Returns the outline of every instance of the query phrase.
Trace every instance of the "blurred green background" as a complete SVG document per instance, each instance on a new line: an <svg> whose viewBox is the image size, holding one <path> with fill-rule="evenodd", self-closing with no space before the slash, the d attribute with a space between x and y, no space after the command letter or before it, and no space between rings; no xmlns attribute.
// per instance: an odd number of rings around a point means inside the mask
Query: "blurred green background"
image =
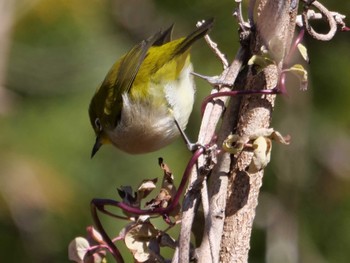
<svg viewBox="0 0 350 263"><path fill-rule="evenodd" d="M175 36L185 35L193 29L197 20L214 16L216 23L211 35L231 60L238 48L237 23L231 15L234 1L107 0L0 0L0 258L0 262L68 262L67 246L75 236L84 235L86 226L91 225L89 202L94 197L117 198L116 187L123 185L137 186L142 178L162 177L156 159L161 155L175 174L178 181L190 155L180 140L158 152L140 156L131 156L107 146L91 160L89 155L95 138L88 119L87 110L90 98L112 64L136 42L175 22ZM250 262L348 262L350 255L350 135L350 33L339 33L331 42L323 43L306 36L305 43L312 61L309 67L310 84L308 92L301 92L292 77L288 86L289 96L278 98L272 126L281 132L292 136L292 144L288 146L274 145L272 162L266 171L251 245ZM221 71L220 65L202 41L193 48L193 60L196 71L203 74L216 75ZM199 110L201 100L211 89L204 81L198 80L197 101L188 128L189 137L195 138L200 123ZM350 16L350 2L324 0L325 6ZM125 222L106 219L105 223L111 235L117 235ZM314 23L322 30L323 23Z"/></svg>

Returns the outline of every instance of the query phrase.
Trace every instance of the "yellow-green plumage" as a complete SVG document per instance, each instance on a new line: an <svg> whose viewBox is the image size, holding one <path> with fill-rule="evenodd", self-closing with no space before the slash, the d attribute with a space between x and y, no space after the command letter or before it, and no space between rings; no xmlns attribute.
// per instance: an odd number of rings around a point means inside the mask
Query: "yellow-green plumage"
<svg viewBox="0 0 350 263"><path fill-rule="evenodd" d="M175 119L183 130L185 129L193 104L195 87L191 73L192 69L189 51L192 44L198 39L205 35L212 25L213 21L209 20L187 37L171 41L172 25L168 30L158 33L137 45L114 64L97 91L91 101L89 109L90 120L97 137L92 156L102 144L111 143L121 150L134 154L154 151L170 143L179 133L175 125Z"/></svg>

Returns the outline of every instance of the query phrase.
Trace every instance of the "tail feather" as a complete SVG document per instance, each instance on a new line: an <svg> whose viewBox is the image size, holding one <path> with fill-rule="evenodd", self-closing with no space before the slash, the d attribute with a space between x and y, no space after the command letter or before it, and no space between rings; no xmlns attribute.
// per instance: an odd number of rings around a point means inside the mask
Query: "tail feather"
<svg viewBox="0 0 350 263"><path fill-rule="evenodd" d="M193 43L199 39L203 37L209 32L213 25L215 19L211 18L207 20L199 27L193 32L185 38L182 42L178 47L176 51L175 55L178 55L183 53L192 46Z"/></svg>
<svg viewBox="0 0 350 263"><path fill-rule="evenodd" d="M171 41L174 24L172 24L169 28L164 31L162 31L160 32L160 36L158 38L153 44L153 46L161 46Z"/></svg>

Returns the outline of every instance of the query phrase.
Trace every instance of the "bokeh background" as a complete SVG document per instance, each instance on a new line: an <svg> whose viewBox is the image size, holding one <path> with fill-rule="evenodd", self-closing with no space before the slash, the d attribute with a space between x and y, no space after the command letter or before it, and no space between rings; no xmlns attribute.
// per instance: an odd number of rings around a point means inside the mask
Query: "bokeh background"
<svg viewBox="0 0 350 263"><path fill-rule="evenodd" d="M177 177L177 183L190 155L180 139L159 152L138 156L130 156L110 147L104 147L91 161L90 154L94 139L87 112L89 100L111 65L134 44L158 30L176 22L175 36L181 36L191 31L197 20L215 16L216 23L211 35L231 60L238 48L237 25L232 15L235 1L193 0L127 0L0 0L0 262L68 262L67 245L76 236L84 236L86 226L91 225L89 202L94 197L117 198L116 188L122 185L137 186L141 179L162 176L157 164L157 157L163 157ZM350 39L350 33L339 33L330 43L318 42L306 36L305 42L311 58L309 91L299 92L297 83L292 77L288 87L289 95L278 98L272 126L281 132L293 136L290 146L274 145L272 161L265 174L251 245L250 262L288 263L301 262L348 262L350 257ZM193 48L193 61L197 72L215 76L221 71L220 64L202 41ZM203 81L198 80L197 100L188 128L189 137L195 138L200 123L199 104L211 88ZM323 0L325 6L350 16L350 1ZM111 235L117 235L125 222L103 219ZM313 24L326 32L326 26L321 23ZM127 262L132 260L126 255Z"/></svg>

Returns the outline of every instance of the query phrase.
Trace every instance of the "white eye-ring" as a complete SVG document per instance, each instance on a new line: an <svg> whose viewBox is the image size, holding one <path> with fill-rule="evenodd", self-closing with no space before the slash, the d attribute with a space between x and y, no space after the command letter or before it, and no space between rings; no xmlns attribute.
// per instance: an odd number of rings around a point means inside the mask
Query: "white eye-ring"
<svg viewBox="0 0 350 263"><path fill-rule="evenodd" d="M102 129L102 128L99 118L96 118L95 121L95 126L100 132Z"/></svg>

